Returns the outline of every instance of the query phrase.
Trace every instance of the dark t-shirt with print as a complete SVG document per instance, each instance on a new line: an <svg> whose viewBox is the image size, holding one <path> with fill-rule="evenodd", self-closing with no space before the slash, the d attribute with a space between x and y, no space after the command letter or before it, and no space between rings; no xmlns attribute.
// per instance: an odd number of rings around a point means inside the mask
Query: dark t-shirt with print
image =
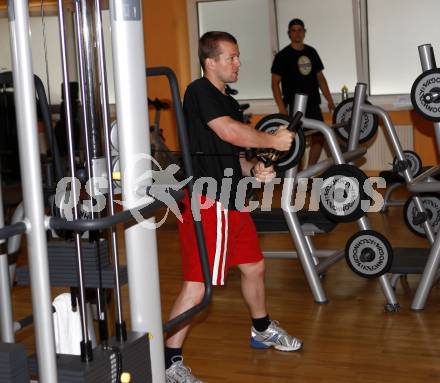
<svg viewBox="0 0 440 383"><path fill-rule="evenodd" d="M325 68L316 50L312 46L304 45L304 50L295 50L290 44L277 53L272 64L271 73L281 75L281 80L283 99L286 105L291 103L296 93L308 94L308 104L320 105L320 101L319 86L317 78L317 74Z"/></svg>
<svg viewBox="0 0 440 383"><path fill-rule="evenodd" d="M203 77L189 84L184 96L183 108L188 130L190 146L196 180L202 177L210 177L216 180L217 185L214 191L205 187L202 194L214 199L223 203L230 209L235 209L235 201L236 191L239 181L243 178L239 158L240 153L243 149L222 140L207 124L217 117L228 116L238 121L243 122L243 115L236 100L229 95L223 95L207 78ZM221 196L221 188L227 191L228 183L231 183L230 199L225 199L226 193Z"/></svg>

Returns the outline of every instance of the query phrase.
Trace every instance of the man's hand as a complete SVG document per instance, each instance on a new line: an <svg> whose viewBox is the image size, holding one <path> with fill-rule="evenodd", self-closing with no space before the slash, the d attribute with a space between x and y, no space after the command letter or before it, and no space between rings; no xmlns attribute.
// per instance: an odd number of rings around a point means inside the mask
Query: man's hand
<svg viewBox="0 0 440 383"><path fill-rule="evenodd" d="M288 130L286 125L281 125L278 129L274 134L274 139L271 147L279 151L285 151L289 150L291 146L295 136L295 133Z"/></svg>
<svg viewBox="0 0 440 383"><path fill-rule="evenodd" d="M276 173L273 166L265 167L264 163L262 162L257 162L257 164L253 167L253 171L251 173L256 179L258 181L263 183L267 183L272 181L275 177Z"/></svg>

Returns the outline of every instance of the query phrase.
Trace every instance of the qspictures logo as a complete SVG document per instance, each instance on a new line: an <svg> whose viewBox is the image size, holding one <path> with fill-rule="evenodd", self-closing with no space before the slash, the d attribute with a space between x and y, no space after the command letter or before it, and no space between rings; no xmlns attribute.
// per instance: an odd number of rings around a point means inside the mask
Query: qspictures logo
<svg viewBox="0 0 440 383"><path fill-rule="evenodd" d="M253 177L242 177L235 188L232 184L233 169L224 169L224 176L220 181L210 177L202 177L195 179L188 177L179 182L177 175L181 169L178 165L172 164L163 169L154 158L146 154L138 154L131 166L126 168L122 175L123 195L131 194L136 203L115 199L115 203L121 205L124 210L129 210L138 224L147 229L156 229L164 224L171 211L181 222L182 218L178 203L170 192L184 189L193 180L193 190L191 204L194 220L201 220L200 210L209 208L217 200L227 207L233 206L236 210L252 212L257 209L264 211L272 211L275 186L282 185L282 200L290 200L290 205L284 208L293 213L304 209L309 185L311 180L311 191L307 210L316 211L322 206L336 215L351 214L356 205L366 212L379 212L383 205L383 196L375 189L387 187L385 180L380 177L370 177L361 186L356 178L336 176L325 179L319 178L308 179L304 178L275 178L268 183L262 183ZM104 177L96 177L88 180L84 187L88 197L80 201L78 196L76 202L73 198L72 187L76 188L76 196L80 195L81 184L79 180L65 177L57 185L55 203L62 212L61 216L68 220L74 220L74 205L78 206L79 210L85 213L104 211L107 205L108 180ZM160 200L166 209L162 217L157 222L153 219L145 219L140 212L140 208L153 202L153 200ZM262 191L260 200L247 200L247 194L250 187ZM203 193L211 198L205 204L199 205L199 198ZM152 163L153 169L142 172L136 172L137 167L144 168ZM294 195L284 195L294 190Z"/></svg>

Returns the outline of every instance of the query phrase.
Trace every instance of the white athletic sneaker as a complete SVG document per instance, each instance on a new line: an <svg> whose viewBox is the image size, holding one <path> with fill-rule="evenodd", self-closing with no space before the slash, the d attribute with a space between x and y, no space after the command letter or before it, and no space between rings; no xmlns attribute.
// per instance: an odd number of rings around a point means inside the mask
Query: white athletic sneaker
<svg viewBox="0 0 440 383"><path fill-rule="evenodd" d="M265 331L261 332L257 331L253 326L251 329L251 347L260 349L264 349L268 348L273 347L278 350L283 351L296 351L301 349L303 344L300 340L290 335L283 329L279 325L277 321L272 320L270 325Z"/></svg>
<svg viewBox="0 0 440 383"><path fill-rule="evenodd" d="M165 372L166 376L166 383L204 383L198 379L192 374L191 369L183 364L183 356L175 356L171 359L173 363Z"/></svg>

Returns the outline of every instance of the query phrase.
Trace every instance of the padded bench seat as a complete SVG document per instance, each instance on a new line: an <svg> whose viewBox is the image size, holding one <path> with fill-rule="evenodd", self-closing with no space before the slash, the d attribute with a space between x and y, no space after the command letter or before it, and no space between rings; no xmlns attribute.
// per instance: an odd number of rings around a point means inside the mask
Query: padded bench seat
<svg viewBox="0 0 440 383"><path fill-rule="evenodd" d="M397 173L392 171L393 170L388 170L384 171L381 171L378 176L384 179L385 179L386 183L389 184L401 183L405 183L405 182L404 178Z"/></svg>
<svg viewBox="0 0 440 383"><path fill-rule="evenodd" d="M431 248L393 248L394 257L392 266L389 272L395 274L422 274L425 268L429 255Z"/></svg>
<svg viewBox="0 0 440 383"><path fill-rule="evenodd" d="M378 176L384 178L387 184L404 183L405 183L405 179L397 173L392 171L393 170L388 170L384 171L381 171ZM431 168L428 166L426 167L422 167L422 169L420 173L422 173L426 171ZM439 176L435 175L433 178L440 180Z"/></svg>
<svg viewBox="0 0 440 383"><path fill-rule="evenodd" d="M257 229L257 232L262 233L288 233L289 229L282 210L281 208L277 208L270 211L262 211L258 209L252 212L251 214ZM318 211L301 211L297 213L300 222L304 231L307 232L313 231L315 233L327 233L334 229L337 223L329 220L322 214Z"/></svg>

